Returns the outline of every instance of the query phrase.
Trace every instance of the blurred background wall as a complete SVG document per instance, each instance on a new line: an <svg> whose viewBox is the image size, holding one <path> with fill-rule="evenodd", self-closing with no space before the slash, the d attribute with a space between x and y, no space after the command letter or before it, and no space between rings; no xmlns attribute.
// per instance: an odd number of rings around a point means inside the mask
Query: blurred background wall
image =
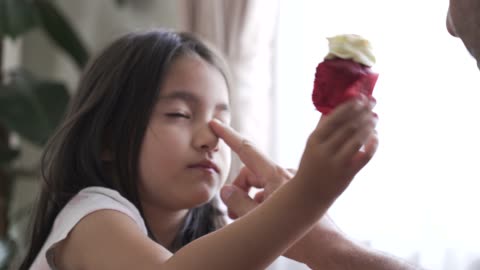
<svg viewBox="0 0 480 270"><path fill-rule="evenodd" d="M113 1L97 1L93 0L69 1L55 1L69 19L92 53L94 53L107 45L114 39L121 35L131 31L157 27L178 28L180 21L178 14L178 6L176 1L164 0L143 0L125 1L124 6L119 6ZM51 49L51 42L37 30L26 36L21 52L22 56L22 63L36 73L43 76L55 78L67 81L71 89L74 89L77 83L79 74L78 70L65 54L61 54Z"/></svg>

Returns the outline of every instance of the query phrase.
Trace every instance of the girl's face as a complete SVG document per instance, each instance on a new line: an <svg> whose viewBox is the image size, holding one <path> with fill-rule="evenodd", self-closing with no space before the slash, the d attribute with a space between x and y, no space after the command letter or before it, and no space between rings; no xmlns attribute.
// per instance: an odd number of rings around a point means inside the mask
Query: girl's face
<svg viewBox="0 0 480 270"><path fill-rule="evenodd" d="M230 168L230 150L211 130L208 123L215 118L227 123L230 122L229 100L227 84L220 71L199 57L190 55L178 58L171 67L160 90L160 96L153 110L141 147L139 163L140 176L139 187L140 197L143 204L149 204L169 210L177 210L195 207L207 202L212 199L226 179Z"/></svg>

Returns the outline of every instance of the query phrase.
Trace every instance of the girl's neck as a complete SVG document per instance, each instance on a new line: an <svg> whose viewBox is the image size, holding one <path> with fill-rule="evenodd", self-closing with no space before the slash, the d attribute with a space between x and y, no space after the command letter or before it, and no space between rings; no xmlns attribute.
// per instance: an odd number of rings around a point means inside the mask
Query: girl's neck
<svg viewBox="0 0 480 270"><path fill-rule="evenodd" d="M147 222L150 229L158 243L168 249L170 247L174 240L178 231L184 220L188 211L187 209L175 211L163 209L158 207L151 204L146 203L142 205L144 217Z"/></svg>

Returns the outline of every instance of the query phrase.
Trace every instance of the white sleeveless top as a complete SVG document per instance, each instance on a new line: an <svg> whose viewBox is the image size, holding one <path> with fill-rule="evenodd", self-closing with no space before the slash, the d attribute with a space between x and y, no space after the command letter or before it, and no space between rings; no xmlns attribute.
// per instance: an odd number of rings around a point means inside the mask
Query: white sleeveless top
<svg viewBox="0 0 480 270"><path fill-rule="evenodd" d="M69 233L82 218L98 210L115 210L125 214L134 220L141 230L148 235L144 221L136 207L130 202L116 191L111 189L100 187L89 187L82 190L70 200L60 212L54 222L53 227L44 245L29 270L55 270L57 269L53 263L53 259L51 251L53 246L66 238Z"/></svg>

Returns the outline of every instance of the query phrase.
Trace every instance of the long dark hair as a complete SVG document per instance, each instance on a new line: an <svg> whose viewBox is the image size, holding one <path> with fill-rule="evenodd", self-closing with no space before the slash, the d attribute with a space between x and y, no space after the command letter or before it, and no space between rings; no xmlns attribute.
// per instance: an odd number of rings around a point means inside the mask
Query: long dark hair
<svg viewBox="0 0 480 270"><path fill-rule="evenodd" d="M225 64L219 55L203 42L188 34L159 30L128 34L118 39L105 49L87 68L80 81L79 87L70 104L63 123L47 145L42 160L42 168L43 184L33 223L30 246L20 269L27 270L33 262L44 244L51 230L56 216L71 198L84 188L92 186L106 187L117 191L135 205L142 214L137 186L139 151L150 116L165 76L171 65L181 55L194 54L216 67L224 76L228 84L228 75ZM225 224L223 214L217 206L214 200L194 209L190 210L170 249L174 251L193 240L221 227ZM106 149L113 156L109 165L101 158Z"/></svg>

